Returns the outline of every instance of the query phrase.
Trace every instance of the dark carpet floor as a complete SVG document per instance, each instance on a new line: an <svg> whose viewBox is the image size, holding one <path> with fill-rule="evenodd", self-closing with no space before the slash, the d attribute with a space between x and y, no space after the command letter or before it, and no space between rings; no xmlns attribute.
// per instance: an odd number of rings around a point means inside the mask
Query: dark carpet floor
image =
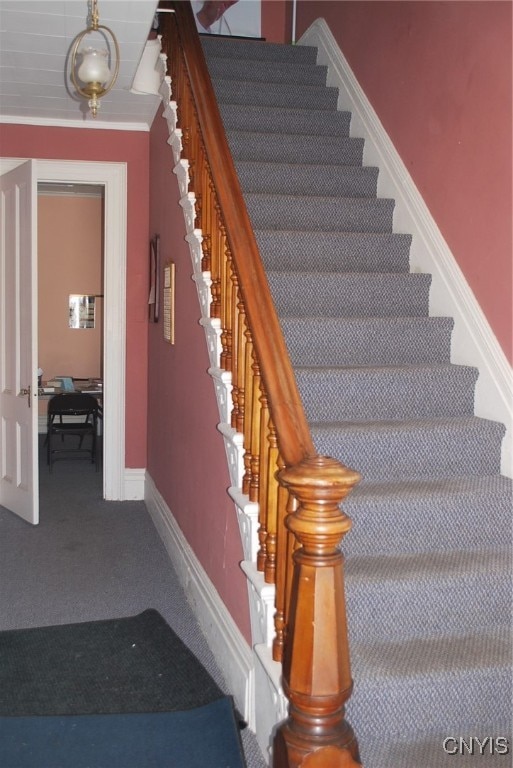
<svg viewBox="0 0 513 768"><path fill-rule="evenodd" d="M121 618L137 615L148 609L157 610L176 634L204 666L213 680L226 695L230 694L216 661L196 620L168 556L143 502L107 502L102 499L102 476L88 461L58 461L50 475L43 455L40 459L40 525L32 527L0 506L0 631ZM241 733L248 768L265 768L265 762L253 733L246 727Z"/></svg>

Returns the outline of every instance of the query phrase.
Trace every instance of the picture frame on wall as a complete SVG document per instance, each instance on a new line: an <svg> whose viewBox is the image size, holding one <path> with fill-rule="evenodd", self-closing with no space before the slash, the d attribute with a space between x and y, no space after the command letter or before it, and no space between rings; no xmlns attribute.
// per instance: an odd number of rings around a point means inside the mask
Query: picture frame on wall
<svg viewBox="0 0 513 768"><path fill-rule="evenodd" d="M163 302L163 324L164 340L173 345L175 342L175 263L169 260L164 267Z"/></svg>
<svg viewBox="0 0 513 768"><path fill-rule="evenodd" d="M74 294L69 294L69 317L68 324L70 329L94 329L95 325L95 305L96 295Z"/></svg>
<svg viewBox="0 0 513 768"><path fill-rule="evenodd" d="M149 308L149 318L150 322L158 323L159 318L160 274L160 237L157 233L150 241L150 285L148 302Z"/></svg>
<svg viewBox="0 0 513 768"><path fill-rule="evenodd" d="M198 32L203 34L227 36L261 38L261 0L192 0L191 3Z"/></svg>

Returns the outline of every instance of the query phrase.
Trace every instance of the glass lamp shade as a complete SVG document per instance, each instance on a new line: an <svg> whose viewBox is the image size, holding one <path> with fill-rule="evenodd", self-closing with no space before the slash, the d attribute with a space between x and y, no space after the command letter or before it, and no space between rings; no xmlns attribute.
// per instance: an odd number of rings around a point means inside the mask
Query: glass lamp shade
<svg viewBox="0 0 513 768"><path fill-rule="evenodd" d="M98 50L90 47L81 50L82 60L77 72L79 79L84 83L99 83L104 84L110 79L111 75L108 63L108 50Z"/></svg>

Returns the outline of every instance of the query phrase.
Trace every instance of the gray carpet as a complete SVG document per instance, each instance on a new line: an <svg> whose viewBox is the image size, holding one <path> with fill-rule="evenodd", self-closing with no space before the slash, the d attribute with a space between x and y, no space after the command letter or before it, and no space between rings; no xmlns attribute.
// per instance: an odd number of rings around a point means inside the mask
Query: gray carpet
<svg viewBox="0 0 513 768"><path fill-rule="evenodd" d="M0 631L125 617L138 614L149 608L156 609L179 637L201 662L222 690L230 694L215 659L195 618L167 554L143 502L109 502L102 500L102 475L87 461L63 460L56 463L50 476L43 453L40 463L40 524L34 528L0 506ZM265 768L265 762L252 732L247 727L241 733L248 768Z"/></svg>
<svg viewBox="0 0 513 768"><path fill-rule="evenodd" d="M348 616L355 688L346 713L358 736L365 768L440 768L463 765L511 765L512 677L511 523L512 483L499 475L503 425L474 417L474 397L477 369L450 364L453 319L428 316L430 275L409 274L410 235L393 233L394 200L376 199L377 169L362 167L363 140L349 137L351 114L336 111L337 90L325 87L326 69L316 66L316 49L203 37L203 45L229 141L317 449L360 471L364 479L344 506L353 519L353 529L345 542ZM477 757L444 753L443 740L447 737L509 737L510 755L487 749Z"/></svg>

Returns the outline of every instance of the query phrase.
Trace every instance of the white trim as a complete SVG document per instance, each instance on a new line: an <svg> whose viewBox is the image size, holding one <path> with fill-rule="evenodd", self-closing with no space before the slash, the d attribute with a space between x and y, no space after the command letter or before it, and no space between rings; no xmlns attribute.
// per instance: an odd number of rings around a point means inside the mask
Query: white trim
<svg viewBox="0 0 513 768"><path fill-rule="evenodd" d="M103 185L105 190L105 262L104 285L105 307L104 338L104 409L105 417L103 425L104 439L104 457L103 490L105 500L125 500L125 449L126 309L126 220L127 198L127 172L125 163L52 160L36 160L37 180L44 182L87 183ZM0 174L5 173L26 160L0 157Z"/></svg>
<svg viewBox="0 0 513 768"><path fill-rule="evenodd" d="M145 490L145 484L146 470L143 468L136 469L132 468L126 468L124 474L124 500L144 500Z"/></svg>
<svg viewBox="0 0 513 768"><path fill-rule="evenodd" d="M151 477L147 473L145 487L145 503L164 544L193 610L239 710L252 729L255 722L254 703L254 663L252 651L183 534L170 510Z"/></svg>
<svg viewBox="0 0 513 768"><path fill-rule="evenodd" d="M508 431L503 442L502 473L512 477L513 437L513 374L508 361L463 274L412 179L355 76L324 19L317 19L304 34L297 44L318 47L317 63L329 66L327 84L339 88L338 110L348 110L352 113L351 136L365 138L364 164L379 167L378 195L395 199L394 231L413 234L413 240L410 257L411 272L431 273L430 316L453 316L455 323L453 334L451 359L453 363L475 366L480 370L475 399L475 415L504 423Z"/></svg>
<svg viewBox="0 0 513 768"><path fill-rule="evenodd" d="M102 130L132 131L149 132L151 128L151 124L136 122L132 123L122 122L103 121L95 122L91 121L73 120L37 117L27 117L3 115L0 118L0 124L17 124L44 127L57 127L69 129Z"/></svg>

